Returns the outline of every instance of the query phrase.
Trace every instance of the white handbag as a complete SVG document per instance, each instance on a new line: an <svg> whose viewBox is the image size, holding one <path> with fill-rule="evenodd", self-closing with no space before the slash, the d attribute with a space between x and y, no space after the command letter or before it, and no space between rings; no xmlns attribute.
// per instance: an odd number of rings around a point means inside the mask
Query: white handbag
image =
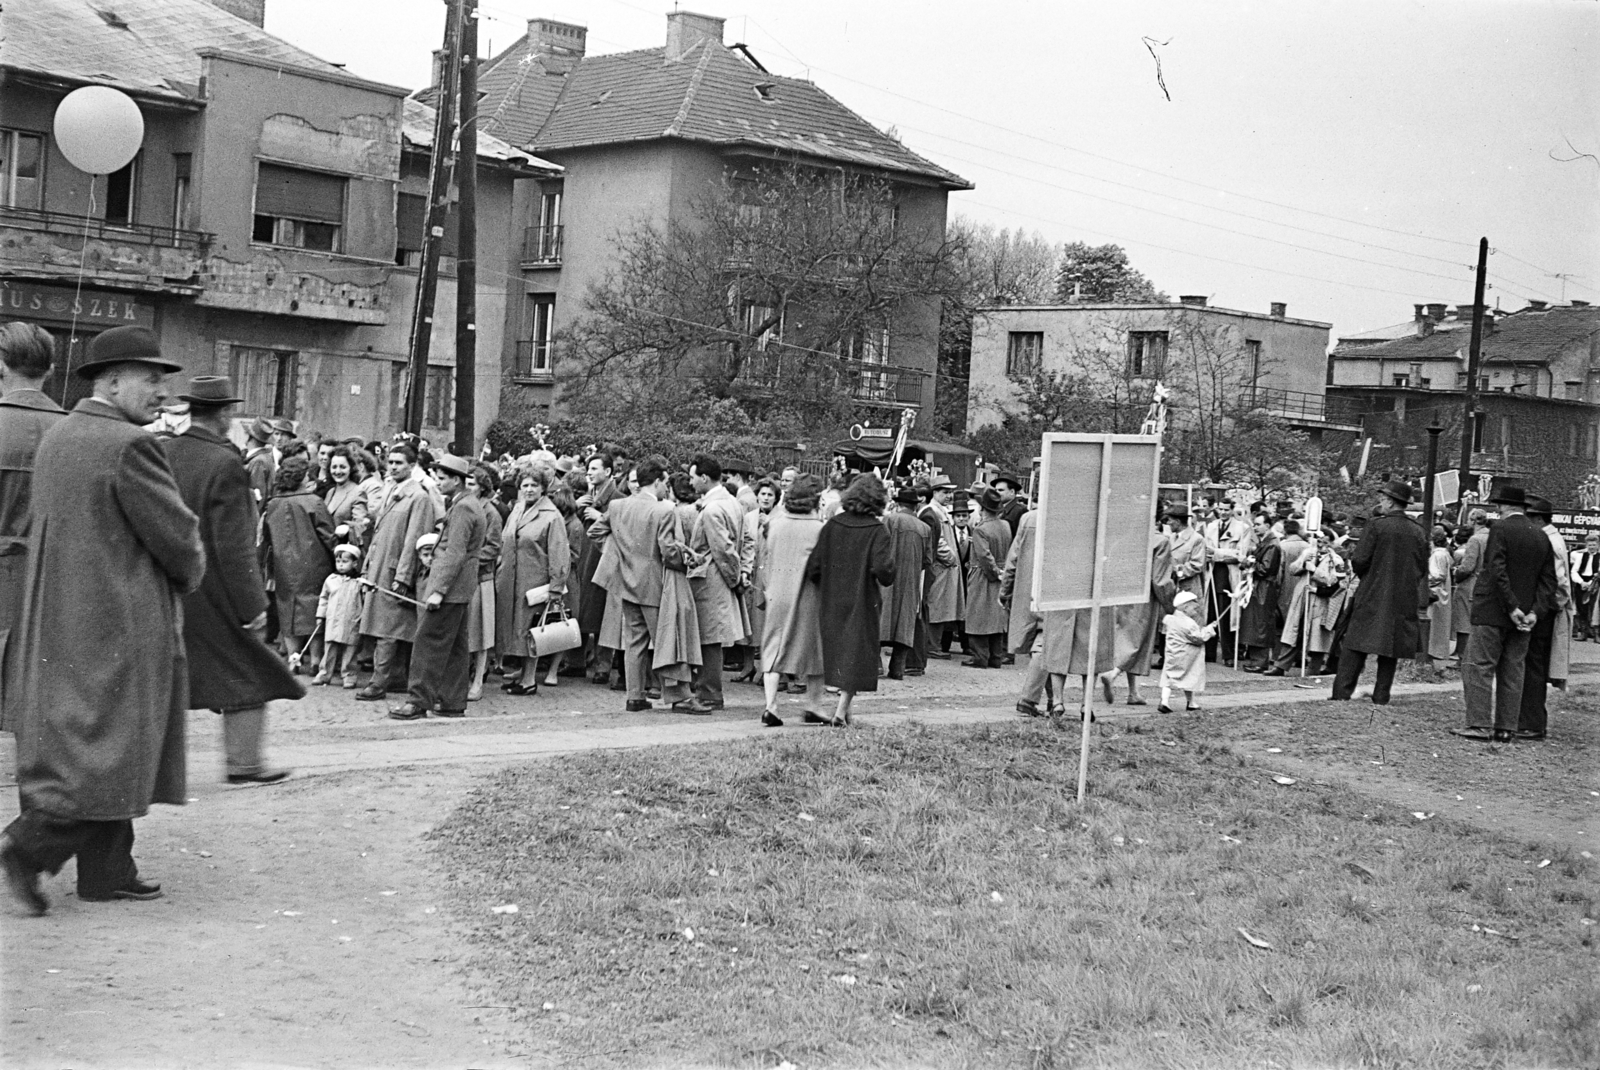
<svg viewBox="0 0 1600 1070"><path fill-rule="evenodd" d="M535 656L545 656L581 647L583 642L580 626L570 615L564 601L559 606L559 620L550 622L550 605L547 601L540 623L529 630L530 644Z"/></svg>
<svg viewBox="0 0 1600 1070"><path fill-rule="evenodd" d="M550 584L543 584L526 590L525 594L527 605L531 608L547 603L550 593Z"/></svg>

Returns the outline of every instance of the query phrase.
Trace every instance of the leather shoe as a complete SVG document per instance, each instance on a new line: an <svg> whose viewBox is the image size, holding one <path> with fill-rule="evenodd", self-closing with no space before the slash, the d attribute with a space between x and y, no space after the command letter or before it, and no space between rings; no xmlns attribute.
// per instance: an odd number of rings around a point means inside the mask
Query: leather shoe
<svg viewBox="0 0 1600 1070"><path fill-rule="evenodd" d="M716 708L695 698L674 702L670 708L675 712L696 715L710 715Z"/></svg>
<svg viewBox="0 0 1600 1070"><path fill-rule="evenodd" d="M626 712L642 712L654 709L653 703L648 700L626 700Z"/></svg>
<svg viewBox="0 0 1600 1070"><path fill-rule="evenodd" d="M951 656L950 652L938 650L928 650L927 656L934 659L943 660L949 660Z"/></svg>
<svg viewBox="0 0 1600 1070"><path fill-rule="evenodd" d="M982 669L990 668L989 662L981 662L974 659L966 659L961 662L961 666Z"/></svg>
<svg viewBox="0 0 1600 1070"><path fill-rule="evenodd" d="M148 901L162 898L164 893L158 883L140 881L136 877L125 886L114 890L104 895L84 894L80 892L78 897L81 901L94 902L108 902L116 900L125 900Z"/></svg>
<svg viewBox="0 0 1600 1070"><path fill-rule="evenodd" d="M767 710L763 714L761 721L762 727L782 727L784 722L771 710Z"/></svg>
<svg viewBox="0 0 1600 1070"><path fill-rule="evenodd" d="M285 779L291 774L291 770L286 769L268 770L264 769L255 773L243 774L228 774L226 780L231 784L257 783L264 784L276 783Z"/></svg>
<svg viewBox="0 0 1600 1070"><path fill-rule="evenodd" d="M1274 666L1264 670L1262 673L1263 676L1272 677L1281 677L1285 676L1285 670L1280 667Z"/></svg>
<svg viewBox="0 0 1600 1070"><path fill-rule="evenodd" d="M402 721L412 721L427 718L427 711L410 702L391 708L388 712L388 718Z"/></svg>
<svg viewBox="0 0 1600 1070"><path fill-rule="evenodd" d="M1516 733L1516 739L1520 741L1535 741L1545 739L1547 735L1546 731L1540 730L1522 730L1518 729Z"/></svg>
<svg viewBox="0 0 1600 1070"><path fill-rule="evenodd" d="M355 697L359 700L368 701L372 701L381 700L386 697L387 690L380 686L370 684L358 691Z"/></svg>
<svg viewBox="0 0 1600 1070"><path fill-rule="evenodd" d="M435 716L442 718L451 718L460 719L466 717L466 710L451 710L441 709L435 712Z"/></svg>
<svg viewBox="0 0 1600 1070"><path fill-rule="evenodd" d="M0 836L0 866L3 866L5 878L12 894L35 916L41 916L48 912L49 902L38 886L38 872L24 861L14 841L8 836Z"/></svg>

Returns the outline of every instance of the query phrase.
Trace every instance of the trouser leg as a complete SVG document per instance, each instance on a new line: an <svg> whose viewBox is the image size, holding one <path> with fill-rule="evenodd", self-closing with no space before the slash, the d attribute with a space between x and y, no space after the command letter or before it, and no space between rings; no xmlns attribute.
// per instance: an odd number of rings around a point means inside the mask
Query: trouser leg
<svg viewBox="0 0 1600 1070"><path fill-rule="evenodd" d="M1376 673L1373 694L1373 701L1377 704L1387 704L1390 700L1392 686L1398 663L1397 658L1378 655L1376 659Z"/></svg>
<svg viewBox="0 0 1600 1070"><path fill-rule="evenodd" d="M57 817L35 810L24 810L5 830L25 864L37 872L55 875L69 858L78 855L77 889L80 896L105 896L130 884L137 877L137 870L130 854L134 838L131 820L87 821Z"/></svg>
<svg viewBox="0 0 1600 1070"><path fill-rule="evenodd" d="M1547 688L1555 622L1551 617L1539 623L1529 634L1529 646L1524 662L1525 668L1517 729L1521 731L1544 732L1547 728Z"/></svg>
<svg viewBox="0 0 1600 1070"><path fill-rule="evenodd" d="M222 711L226 772L229 776L258 774L263 771L261 749L266 709L265 705L241 709Z"/></svg>
<svg viewBox="0 0 1600 1070"><path fill-rule="evenodd" d="M466 706L471 673L471 655L468 649L467 620L468 603L446 603L422 614L414 642L408 692L410 701L424 710L463 710Z"/></svg>
<svg viewBox="0 0 1600 1070"><path fill-rule="evenodd" d="M341 673L342 683L347 687L354 687L357 682L359 657L358 650L358 644L336 644L337 648L340 652L340 661L336 663Z"/></svg>
<svg viewBox="0 0 1600 1070"><path fill-rule="evenodd" d="M714 705L721 705L724 701L722 676L724 667L723 658L723 647L719 644L706 644L701 646L702 665L693 668L694 694L701 702Z"/></svg>
<svg viewBox="0 0 1600 1070"><path fill-rule="evenodd" d="M403 661L400 648L403 641L395 639L379 637L375 640L373 654L373 672L371 684L391 691L405 689L406 679L402 665Z"/></svg>
<svg viewBox="0 0 1600 1070"><path fill-rule="evenodd" d="M1030 702L1037 706L1043 701L1047 674L1045 663L1042 653L1033 653L1030 658L1024 674L1023 682L1019 696L1019 702Z"/></svg>
<svg viewBox="0 0 1600 1070"><path fill-rule="evenodd" d="M1503 629L1486 625L1477 625L1471 630L1467 651L1460 664L1465 712L1465 723L1468 728L1491 729L1494 725L1494 682L1504 643Z"/></svg>
<svg viewBox="0 0 1600 1070"><path fill-rule="evenodd" d="M1512 629L1506 632L1496 678L1493 728L1497 730L1517 731L1519 724L1526 669L1526 661L1531 633Z"/></svg>
<svg viewBox="0 0 1600 1070"><path fill-rule="evenodd" d="M928 658L928 651L931 646L931 633L929 624L926 618L926 607L917 617L913 640L906 662L906 668L918 672L925 672Z"/></svg>
<svg viewBox="0 0 1600 1070"><path fill-rule="evenodd" d="M887 676L892 679L898 679L903 678L906 666L908 652L912 649L905 644L897 643L891 643L891 652L888 663Z"/></svg>
<svg viewBox="0 0 1600 1070"><path fill-rule="evenodd" d="M645 690L650 674L649 653L650 635L642 607L635 603L622 601L623 616L622 627L624 647L624 665L627 701L636 702L645 700Z"/></svg>
<svg viewBox="0 0 1600 1070"><path fill-rule="evenodd" d="M1366 654L1346 647L1342 652L1339 658L1337 671L1331 697L1337 700L1348 700L1352 698L1356 686L1365 665Z"/></svg>

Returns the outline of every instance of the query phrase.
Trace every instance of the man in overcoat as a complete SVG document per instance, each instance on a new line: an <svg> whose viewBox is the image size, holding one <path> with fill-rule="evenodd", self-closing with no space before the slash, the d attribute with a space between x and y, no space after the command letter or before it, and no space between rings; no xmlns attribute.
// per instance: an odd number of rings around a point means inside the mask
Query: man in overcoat
<svg viewBox="0 0 1600 1070"><path fill-rule="evenodd" d="M578 618L585 641L585 662L592 682L607 684L612 667L612 652L599 646L598 640L605 614L606 591L593 581L602 553L602 545L591 541L585 548L575 567L575 587L579 591ZM586 526L597 522L621 492L614 477L615 457L603 448L589 458L586 469L589 489L587 494L580 497L576 504Z"/></svg>
<svg viewBox="0 0 1600 1070"><path fill-rule="evenodd" d="M1009 474L999 474L992 481L991 486L1000 495L1001 505L997 515L1008 524L1013 539L1022 517L1027 511L1027 501L1020 496L1024 488L1020 478Z"/></svg>
<svg viewBox="0 0 1600 1070"><path fill-rule="evenodd" d="M687 574L692 559L679 534L676 510L666 498L669 483L663 464L653 457L640 462L636 471L638 491L613 501L606 513L588 529L592 541L611 544L598 565L594 581L620 600L628 712L652 709L644 693L653 667L662 673L662 695L679 712L701 715L713 712L687 686L692 678L691 644L694 658L701 657L692 593L686 621L681 621L676 607L664 601L667 569ZM692 645L682 633L695 632Z"/></svg>
<svg viewBox="0 0 1600 1070"><path fill-rule="evenodd" d="M1187 503L1180 502L1167 506L1165 514L1170 535L1169 539L1173 578L1177 592L1187 591L1203 602L1209 563L1209 551L1205 537L1190 526L1191 512Z"/></svg>
<svg viewBox="0 0 1600 1070"><path fill-rule="evenodd" d="M698 513L688 543L699 563L688 575L696 606L702 662L693 675L696 699L713 709L722 709L725 703L722 679L724 647L743 644L750 635L750 625L742 596L747 576L743 556L748 526L754 526L741 502L723 485L721 463L714 457L699 454L692 463L689 476L699 497L696 506Z"/></svg>
<svg viewBox="0 0 1600 1070"><path fill-rule="evenodd" d="M1252 519L1252 547L1244 562L1249 578L1250 597L1244 602L1240 620L1240 628L1245 664L1239 667L1245 672L1262 673L1268 668L1281 631L1280 600L1283 555L1267 514L1258 512Z"/></svg>
<svg viewBox="0 0 1600 1070"><path fill-rule="evenodd" d="M1429 544L1423 529L1404 514L1413 494L1409 484L1392 480L1379 491L1374 509L1378 514L1365 526L1365 533L1348 558L1352 569L1360 579L1351 606L1331 698L1337 700L1350 700L1369 654L1377 657L1377 672L1371 699L1377 704L1388 704L1398 659L1414 657L1419 639L1417 616L1419 587L1427 571Z"/></svg>
<svg viewBox="0 0 1600 1070"><path fill-rule="evenodd" d="M383 699L387 691L406 688L408 679L405 665L417 627L417 618L412 603L422 567L416 548L418 539L433 532L439 516L428 490L415 478L417 454L412 445L396 442L386 456L390 478L375 516L372 540L363 568L363 579L374 588L363 606L361 635L374 637L374 671L368 686L358 692L356 698L371 701Z"/></svg>
<svg viewBox="0 0 1600 1070"><path fill-rule="evenodd" d="M1524 677L1517 734L1518 740L1538 740L1546 738L1548 718L1547 685L1552 684L1564 689L1569 670L1572 623L1573 586L1569 572L1570 561L1564 538L1553 523L1553 504L1547 499L1529 494L1525 514L1536 526L1541 526L1552 547L1552 562L1555 573L1555 600L1551 610L1540 617L1529 631L1529 646L1525 661Z"/></svg>
<svg viewBox="0 0 1600 1070"><path fill-rule="evenodd" d="M273 444L274 429L272 421L258 417L246 430L247 440L244 456L252 496L258 513L264 510L267 501L272 495L276 471L277 460Z"/></svg>
<svg viewBox="0 0 1600 1070"><path fill-rule="evenodd" d="M1490 529L1483 562L1474 588L1469 645L1461 664L1466 726L1451 732L1480 742L1505 742L1514 739L1520 722L1525 661L1533 629L1555 610L1557 584L1551 544L1543 529L1525 516L1526 492L1520 487L1504 487L1489 500L1499 507L1500 516Z"/></svg>
<svg viewBox="0 0 1600 1070"><path fill-rule="evenodd" d="M478 583L478 563L486 537L487 521L483 511L465 489L465 480L472 470L468 460L446 454L435 460L435 477L449 505L444 525L420 599L426 608L417 624L414 641L407 702L388 711L389 718L406 721L423 719L432 711L441 717L464 718L471 678L467 612Z"/></svg>
<svg viewBox="0 0 1600 1070"><path fill-rule="evenodd" d="M922 609L923 577L933 562L931 539L927 525L914 515L920 497L914 487L907 486L898 490L882 521L891 540L891 551L896 564L895 581L883 594L880 616L879 642L891 644L891 652L886 676L893 680L903 680L908 668L908 657L917 638L916 631Z"/></svg>
<svg viewBox="0 0 1600 1070"><path fill-rule="evenodd" d="M21 669L13 636L19 636L26 570L32 477L36 451L43 434L66 414L41 390L51 371L55 343L49 333L33 324L15 322L0 325L0 731L15 731L17 714L9 710L18 697L14 693Z"/></svg>
<svg viewBox="0 0 1600 1070"><path fill-rule="evenodd" d="M159 441L145 429L167 398L165 376L181 368L162 357L153 331L128 325L98 334L77 374L93 381L93 392L46 432L36 454L21 641L23 665L17 767L21 814L0 835L0 860L12 892L35 914L49 909L37 880L77 855L77 890L80 900L151 899L160 896L160 886L140 881L132 856L133 822L154 803L185 803L184 730L187 682L179 600L201 583L206 561L196 516L184 505Z"/></svg>
<svg viewBox="0 0 1600 1070"><path fill-rule="evenodd" d="M231 408L243 400L234 396L231 378L220 376L192 377L188 393L179 397L190 405L190 429L162 444L184 503L198 516L207 565L200 587L185 598L183 621L189 676L189 709L209 709L222 715L227 782L232 783L273 783L289 776L288 769L270 769L261 758L267 701L302 698L305 693L283 662L264 642L267 606L255 545L257 521L249 479L239 452L227 438Z"/></svg>
<svg viewBox="0 0 1600 1070"><path fill-rule="evenodd" d="M931 529L937 527L934 565L926 580L925 613L930 631L928 657L949 658L947 632L960 631L965 617L965 577L953 508L953 497L957 490L956 485L947 478L934 485L932 500L922 514L922 519Z"/></svg>
<svg viewBox="0 0 1600 1070"><path fill-rule="evenodd" d="M983 520L972 529L967 577L965 630L972 656L963 662L964 666L978 668L998 668L1002 666L1004 639L1009 627L1009 615L1000 603L1004 565L1012 539L1012 530L1001 514L1005 504L1002 493L991 487L983 492L980 502Z"/></svg>

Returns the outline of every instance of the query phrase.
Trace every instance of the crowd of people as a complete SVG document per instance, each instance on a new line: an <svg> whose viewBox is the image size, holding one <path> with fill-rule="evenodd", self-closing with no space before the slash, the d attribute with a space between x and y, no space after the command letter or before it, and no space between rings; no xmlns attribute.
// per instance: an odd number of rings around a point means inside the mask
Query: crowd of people
<svg viewBox="0 0 1600 1070"><path fill-rule="evenodd" d="M463 717L494 675L508 697L534 696L570 677L624 692L623 710L707 715L726 706L725 677L761 688L761 724L781 728L779 693L801 698L803 724L849 726L855 696L954 656L978 671L1024 661L1020 714L1063 715L1068 676L1142 706L1141 679L1159 672L1160 711L1197 708L1208 662L1235 663L1247 673L1335 675L1331 698L1350 700L1369 654L1378 661L1372 701L1387 703L1399 658L1458 659L1468 714L1459 734L1488 742L1545 737L1545 687L1565 681L1568 644L1600 624L1600 538L1569 556L1544 500L1507 487L1455 529L1410 518L1411 487L1386 482L1372 510L1310 529L1294 505L1210 498L1165 504L1151 538L1150 599L1137 606L1039 613L1031 599L1040 516L1012 474L961 487L930 469L901 480L835 467L824 477L793 467L763 474L739 457L632 457L616 446L478 460L432 451L415 438L333 440L285 420L252 419L234 446L239 398L227 376L190 378L183 426L170 425L166 376L178 371L146 328L120 327L98 334L76 371L93 391L66 414L43 393L56 343L35 325L0 324L0 724L17 734L21 814L0 836L0 859L13 892L39 914L47 908L37 880L76 854L81 899L151 899L162 893L136 873L132 822L154 802L184 802L184 711L207 708L221 715L228 783L273 783L289 775L262 756L267 703L304 696L306 683L346 689L400 721Z"/></svg>

